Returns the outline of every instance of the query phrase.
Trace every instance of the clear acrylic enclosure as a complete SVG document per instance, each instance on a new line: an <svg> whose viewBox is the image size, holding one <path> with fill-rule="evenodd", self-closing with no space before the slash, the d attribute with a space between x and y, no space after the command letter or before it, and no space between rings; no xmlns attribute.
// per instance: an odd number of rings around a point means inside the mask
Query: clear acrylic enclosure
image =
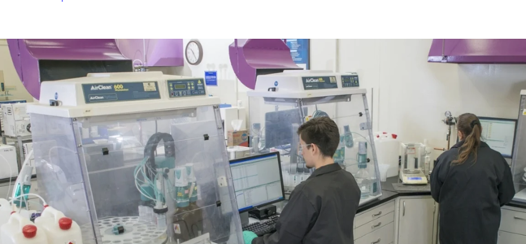
<svg viewBox="0 0 526 244"><path fill-rule="evenodd" d="M524 153L526 150L526 117L524 114L526 107L526 95L521 95L520 104L519 114L515 138L515 143L513 152L512 165L512 170L515 186L516 195L513 200L522 202L526 202L526 154Z"/></svg>
<svg viewBox="0 0 526 244"><path fill-rule="evenodd" d="M252 145L259 144L253 153L257 154L275 150L280 151L285 190L290 193L297 185L308 178L314 169L308 169L298 151L299 138L297 132L300 125L310 118L327 116L334 120L339 127L340 135L340 144L334 156L335 161L343 168L354 175L362 192L361 204L381 196L381 190L378 166L371 128L370 118L366 94L355 94L308 98L301 99L293 98L277 98L253 96L249 98L250 124L252 140Z"/></svg>
<svg viewBox="0 0 526 244"><path fill-rule="evenodd" d="M125 244L181 243L202 239L217 243L243 243L241 236L242 231L234 195L218 107L206 106L190 109L173 111L79 118L74 119L32 114L33 146L40 194L46 199L48 204L63 212L81 225L84 244L120 243Z"/></svg>

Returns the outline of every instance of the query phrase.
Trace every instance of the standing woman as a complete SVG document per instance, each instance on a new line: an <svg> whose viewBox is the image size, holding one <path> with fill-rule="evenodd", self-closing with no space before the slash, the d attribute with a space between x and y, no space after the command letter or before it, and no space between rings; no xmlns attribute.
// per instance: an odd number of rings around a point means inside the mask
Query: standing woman
<svg viewBox="0 0 526 244"><path fill-rule="evenodd" d="M515 193L511 171L506 161L500 153L490 148L486 143L481 141L482 128L477 115L467 113L460 116L458 123L458 134L461 141L440 156L431 176L431 192L433 197L440 205L439 229L440 235L440 244L497 244L498 230L500 226L501 214L500 208L511 200Z"/></svg>

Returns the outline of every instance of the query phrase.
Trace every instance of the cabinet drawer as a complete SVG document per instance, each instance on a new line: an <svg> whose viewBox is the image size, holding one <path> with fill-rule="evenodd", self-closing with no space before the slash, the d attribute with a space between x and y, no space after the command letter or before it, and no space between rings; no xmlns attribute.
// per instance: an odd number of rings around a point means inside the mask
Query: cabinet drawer
<svg viewBox="0 0 526 244"><path fill-rule="evenodd" d="M394 243L394 223L390 223L358 239L353 243L357 244L390 244Z"/></svg>
<svg viewBox="0 0 526 244"><path fill-rule="evenodd" d="M526 213L522 212L514 211L510 210L502 209L501 225L500 230L502 230L508 232L522 234L526 228Z"/></svg>
<svg viewBox="0 0 526 244"><path fill-rule="evenodd" d="M381 217L354 229L354 238L355 240L367 234L379 229L388 224L394 222L394 212L391 212Z"/></svg>
<svg viewBox="0 0 526 244"><path fill-rule="evenodd" d="M395 206L395 205L394 201L392 201L361 213L355 217L354 223L354 227L355 229L365 224L381 217L389 213L394 212Z"/></svg>
<svg viewBox="0 0 526 244"><path fill-rule="evenodd" d="M526 243L526 236L517 234L510 233L499 231L498 244L513 244Z"/></svg>

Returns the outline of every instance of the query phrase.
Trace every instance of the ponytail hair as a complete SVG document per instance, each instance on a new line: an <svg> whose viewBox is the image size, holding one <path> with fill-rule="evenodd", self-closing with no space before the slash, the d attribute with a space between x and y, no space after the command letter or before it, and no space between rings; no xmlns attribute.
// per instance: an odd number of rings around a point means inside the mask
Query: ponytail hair
<svg viewBox="0 0 526 244"><path fill-rule="evenodd" d="M459 148L459 155L457 159L452 162L457 165L462 164L467 161L470 155L474 155L473 163L476 163L477 159L477 155L478 149L481 144L481 138L482 128L479 120L477 116L473 114L467 113L459 116L458 126L458 130L464 135L464 141L463 145Z"/></svg>

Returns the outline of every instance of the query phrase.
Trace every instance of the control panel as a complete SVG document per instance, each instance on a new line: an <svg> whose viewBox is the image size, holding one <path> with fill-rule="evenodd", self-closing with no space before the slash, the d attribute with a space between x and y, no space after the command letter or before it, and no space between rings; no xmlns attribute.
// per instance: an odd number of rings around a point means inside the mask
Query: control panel
<svg viewBox="0 0 526 244"><path fill-rule="evenodd" d="M206 95L205 87L203 79L188 79L184 80L167 80L169 95L170 98L186 97L193 96L199 96Z"/></svg>
<svg viewBox="0 0 526 244"><path fill-rule="evenodd" d="M342 87L344 88L355 87L359 87L359 81L358 74L356 73L352 73L348 75L342 75L341 77Z"/></svg>

